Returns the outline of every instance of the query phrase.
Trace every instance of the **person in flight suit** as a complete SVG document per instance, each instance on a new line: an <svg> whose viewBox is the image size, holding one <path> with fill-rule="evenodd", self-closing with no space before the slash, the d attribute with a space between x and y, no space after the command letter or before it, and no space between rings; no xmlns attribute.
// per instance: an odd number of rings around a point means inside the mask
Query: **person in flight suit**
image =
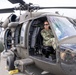
<svg viewBox="0 0 76 75"><path fill-rule="evenodd" d="M46 58L50 58L49 57L51 53L54 54L54 48L52 46L53 40L53 36L54 38L51 28L50 30L50 26L47 20L46 22L45 20L44 24L44 28L45 29L41 30L41 35L43 38L43 42L44 50L42 50L42 52L45 56Z"/></svg>

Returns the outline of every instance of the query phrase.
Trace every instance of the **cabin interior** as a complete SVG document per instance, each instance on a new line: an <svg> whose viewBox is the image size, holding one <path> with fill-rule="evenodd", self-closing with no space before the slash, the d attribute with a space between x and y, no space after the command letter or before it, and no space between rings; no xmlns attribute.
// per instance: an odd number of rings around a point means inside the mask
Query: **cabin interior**
<svg viewBox="0 0 76 75"><path fill-rule="evenodd" d="M29 54L32 56L42 60L49 61L55 61L56 59L56 52L52 47L52 51L53 51L55 52L50 52L51 50L49 47L43 46L43 37L41 35L41 30L44 29L44 21L47 21L47 18L46 17L42 17L34 20L33 21L30 26L29 33ZM48 54L48 58L47 56ZM50 29L51 29L51 28L50 27ZM52 31L52 33L53 33L53 32ZM49 49L50 49L50 50L49 51Z"/></svg>

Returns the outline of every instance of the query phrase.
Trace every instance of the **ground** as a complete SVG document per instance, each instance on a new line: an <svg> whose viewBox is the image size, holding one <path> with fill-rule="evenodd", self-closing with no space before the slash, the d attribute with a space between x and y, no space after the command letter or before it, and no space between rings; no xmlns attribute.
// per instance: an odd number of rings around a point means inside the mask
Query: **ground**
<svg viewBox="0 0 76 75"><path fill-rule="evenodd" d="M9 75L9 74L5 67L6 65L6 58L0 58L0 75ZM17 75L24 75L26 74L22 74L18 73L20 74L14 74Z"/></svg>
<svg viewBox="0 0 76 75"><path fill-rule="evenodd" d="M0 75L9 75L8 71L5 69L6 62L6 58L1 58L0 56ZM40 70L36 68L32 67L34 68L29 70L31 71L34 70L37 74L35 75L41 75L42 70ZM19 74L14 74L17 75L25 75L27 74L17 73ZM51 74L44 74L47 75L53 75Z"/></svg>

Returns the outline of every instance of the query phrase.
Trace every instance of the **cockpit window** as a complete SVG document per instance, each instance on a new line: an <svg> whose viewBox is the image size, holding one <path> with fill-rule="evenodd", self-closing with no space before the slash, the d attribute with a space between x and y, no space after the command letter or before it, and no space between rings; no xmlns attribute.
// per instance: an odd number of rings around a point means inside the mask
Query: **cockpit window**
<svg viewBox="0 0 76 75"><path fill-rule="evenodd" d="M50 20L53 26L58 39L59 40L72 36L76 35L76 28L75 30L74 26L67 18L61 17L50 16Z"/></svg>

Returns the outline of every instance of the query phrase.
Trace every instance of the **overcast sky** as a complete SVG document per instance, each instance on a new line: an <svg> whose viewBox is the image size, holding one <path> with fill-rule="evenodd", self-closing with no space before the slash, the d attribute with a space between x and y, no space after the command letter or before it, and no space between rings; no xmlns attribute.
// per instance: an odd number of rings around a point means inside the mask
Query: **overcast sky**
<svg viewBox="0 0 76 75"><path fill-rule="evenodd" d="M48 7L53 6L75 6L76 8L76 0L23 0L27 3L29 3L30 2L37 5L47 7L45 6L50 6ZM58 12L62 15L64 15L74 18L76 18L76 9L72 10L74 9L69 10L71 9L59 9L61 10L57 9L49 9L51 10L46 10L47 11L51 12L60 11ZM5 8L14 7L19 5L17 4L12 4L7 0L0 0L0 9ZM8 13L10 14L0 14L0 21L1 19L4 20L8 17L6 16L8 16L12 13ZM19 15L19 11L16 11L16 14ZM43 10L41 11L45 11L45 10Z"/></svg>

